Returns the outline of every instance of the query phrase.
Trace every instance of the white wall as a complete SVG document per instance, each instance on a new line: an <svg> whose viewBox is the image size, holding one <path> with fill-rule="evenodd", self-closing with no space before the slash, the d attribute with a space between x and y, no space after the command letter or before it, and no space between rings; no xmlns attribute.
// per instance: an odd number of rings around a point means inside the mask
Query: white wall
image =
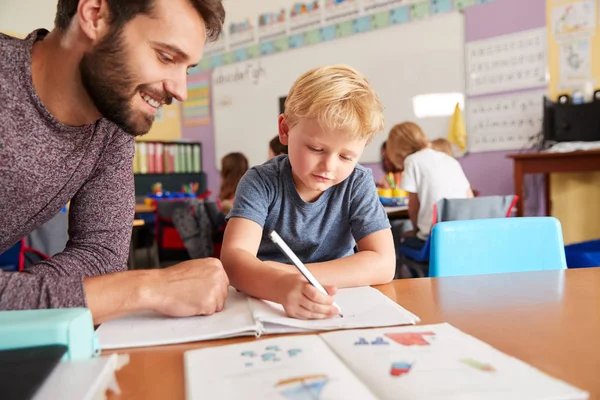
<svg viewBox="0 0 600 400"><path fill-rule="evenodd" d="M57 0L0 0L0 31L25 35L35 29L40 28L52 29L56 8ZM224 4L227 12L226 25L233 22L240 22L248 17L252 23L256 25L259 14L269 11L277 11L283 7L288 11L297 0L224 0Z"/></svg>
<svg viewBox="0 0 600 400"><path fill-rule="evenodd" d="M275 12L283 8L288 12L295 3L300 2L306 2L306 0L224 0L224 3L226 11L226 21L225 25L227 26L231 23L241 22L247 18L249 18L252 24L256 27L258 20L258 16L263 13L268 12Z"/></svg>
<svg viewBox="0 0 600 400"><path fill-rule="evenodd" d="M0 31L23 36L38 28L45 28L49 30L53 29L57 0L0 0Z"/></svg>

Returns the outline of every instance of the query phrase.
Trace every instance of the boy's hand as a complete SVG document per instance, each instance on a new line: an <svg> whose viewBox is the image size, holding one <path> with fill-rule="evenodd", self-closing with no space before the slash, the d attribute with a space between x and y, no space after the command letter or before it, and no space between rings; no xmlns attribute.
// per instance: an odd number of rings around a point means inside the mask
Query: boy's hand
<svg viewBox="0 0 600 400"><path fill-rule="evenodd" d="M281 279L281 283L279 289L282 294L281 298L283 299L281 303L289 317L300 319L321 319L330 318L339 314L339 310L333 305L333 298L330 296L336 293L336 288L332 286L324 286L329 295L325 295L320 292L310 284L306 280L301 274L294 274L290 273Z"/></svg>

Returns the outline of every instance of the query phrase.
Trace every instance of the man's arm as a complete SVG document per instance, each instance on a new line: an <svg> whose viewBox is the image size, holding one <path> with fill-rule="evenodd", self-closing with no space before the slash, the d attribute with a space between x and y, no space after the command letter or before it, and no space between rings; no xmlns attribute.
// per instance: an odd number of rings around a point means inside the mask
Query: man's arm
<svg viewBox="0 0 600 400"><path fill-rule="evenodd" d="M132 225L135 208L133 175L131 167L134 151L133 138L121 132L106 149L96 170L93 174L72 199L69 211L69 240L64 250L50 259L39 263L27 269L30 273L58 276L94 276L123 270L125 266L131 237Z"/></svg>
<svg viewBox="0 0 600 400"><path fill-rule="evenodd" d="M222 311L228 292L229 280L219 260L212 258L190 260L162 270L152 270L126 271L93 277L85 278L84 287L88 307L92 313L95 325L105 321L143 310L152 310L169 316L182 317L198 315L208 315Z"/></svg>
<svg viewBox="0 0 600 400"><path fill-rule="evenodd" d="M150 310L172 316L208 315L222 310L227 296L229 281L218 259L207 258L187 261L162 270L127 271L86 278L80 276L66 277L59 277L47 275L34 275L26 273L0 273L0 310L13 310L59 308L86 307L90 309L95 324L139 311Z"/></svg>
<svg viewBox="0 0 600 400"><path fill-rule="evenodd" d="M0 272L0 310L12 310L60 308L85 307L85 294L83 288L83 278L78 276L68 277L56 277L44 275L36 275L20 272Z"/></svg>

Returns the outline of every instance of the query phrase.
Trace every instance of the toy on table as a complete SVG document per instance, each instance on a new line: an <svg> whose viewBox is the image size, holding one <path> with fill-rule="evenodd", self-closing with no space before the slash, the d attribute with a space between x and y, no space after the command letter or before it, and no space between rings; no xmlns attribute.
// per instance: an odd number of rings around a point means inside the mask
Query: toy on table
<svg viewBox="0 0 600 400"><path fill-rule="evenodd" d="M380 200L384 206L403 206L407 204L408 197L408 193L398 187L400 183L400 178L399 174L394 174L391 172L386 175L386 179L390 187L391 188L379 188L378 193Z"/></svg>
<svg viewBox="0 0 600 400"><path fill-rule="evenodd" d="M157 200L171 200L175 199L196 198L199 185L196 181L192 183L183 185L181 192L174 192L164 191L161 183L157 181L152 187L151 193L145 198L145 203L150 206L153 206Z"/></svg>

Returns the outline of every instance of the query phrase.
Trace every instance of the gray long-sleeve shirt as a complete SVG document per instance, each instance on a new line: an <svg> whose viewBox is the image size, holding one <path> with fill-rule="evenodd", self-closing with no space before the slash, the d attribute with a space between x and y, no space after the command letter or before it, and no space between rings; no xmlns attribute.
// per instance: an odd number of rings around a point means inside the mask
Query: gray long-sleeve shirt
<svg viewBox="0 0 600 400"><path fill-rule="evenodd" d="M65 125L56 120L43 105L34 88L31 73L31 55L34 42L43 39L48 31L41 30L32 32L26 39L17 39L0 33L0 254L55 215L70 201L69 222L69 241L64 251L20 273L0 272L0 309L14 309L80 307L86 305L82 278L123 270L126 262L135 204L133 186L132 161L134 150L134 139L108 120L102 119L90 125L75 127Z"/></svg>

